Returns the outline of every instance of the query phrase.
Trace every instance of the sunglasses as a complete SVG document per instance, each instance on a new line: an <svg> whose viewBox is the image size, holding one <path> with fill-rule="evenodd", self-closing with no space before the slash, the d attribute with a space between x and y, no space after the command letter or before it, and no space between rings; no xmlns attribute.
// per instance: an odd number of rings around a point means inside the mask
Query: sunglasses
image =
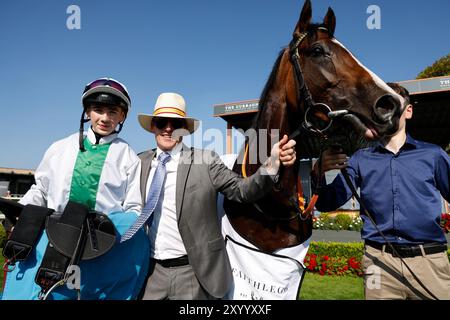
<svg viewBox="0 0 450 320"><path fill-rule="evenodd" d="M161 130L165 128L170 121L171 125L174 129L178 129L185 128L186 124L186 122L184 119L170 118L154 118L153 121L154 125L159 129Z"/></svg>
<svg viewBox="0 0 450 320"><path fill-rule="evenodd" d="M100 79L92 82L88 84L85 88L84 92L85 92L89 90L98 86L108 86L113 88L117 90L123 94L129 99L127 100L131 100L125 88L119 83L111 79Z"/></svg>

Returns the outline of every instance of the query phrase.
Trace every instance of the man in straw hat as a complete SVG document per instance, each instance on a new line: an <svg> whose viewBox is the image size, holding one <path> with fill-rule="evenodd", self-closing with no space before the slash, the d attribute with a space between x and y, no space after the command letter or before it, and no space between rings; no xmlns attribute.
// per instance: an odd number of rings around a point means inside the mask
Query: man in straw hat
<svg viewBox="0 0 450 320"><path fill-rule="evenodd" d="M137 117L142 127L155 135L157 148L142 153L141 192L145 206L142 216L149 216L147 222L151 245L151 255L152 259L146 289L142 291L143 299L200 299L221 298L225 296L232 281L231 269L217 214L216 204L218 191L234 201L249 202L257 200L272 189L281 163L286 166L293 166L295 159L294 140L289 141L287 136L273 146L270 157L255 174L248 178L241 178L234 172L228 169L215 152L187 147L181 143L181 135L191 134L199 127L199 121L186 116L185 101L181 95L174 93L162 93L158 98L152 115L141 114ZM163 180L164 185L160 194L154 192L155 180ZM164 179L159 178L159 168L165 165Z"/></svg>

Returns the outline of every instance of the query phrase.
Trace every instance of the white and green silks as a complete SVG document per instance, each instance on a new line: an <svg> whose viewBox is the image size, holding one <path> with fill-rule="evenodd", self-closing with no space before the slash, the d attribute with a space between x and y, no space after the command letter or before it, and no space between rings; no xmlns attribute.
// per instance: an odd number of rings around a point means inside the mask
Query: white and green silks
<svg viewBox="0 0 450 320"><path fill-rule="evenodd" d="M114 224L118 233L117 242L109 252L102 256L88 261L81 261L81 299L135 299L144 283L149 264L149 240L142 228L132 239L119 244L120 237L135 221L141 210L141 200L139 186L140 162L132 149L122 140L113 135L101 140L99 144L95 144L95 136L90 129L84 141L86 152L79 152L77 143L78 135L76 134L53 144L47 151L35 174L36 183L24 197L20 203L46 206L62 213L69 199L86 205L91 209L107 214ZM44 231L36 246L26 261L16 263L16 268L7 275L2 300L26 299L37 299L41 288L33 281L49 241ZM64 286L55 290L49 299L76 299L77 293Z"/></svg>

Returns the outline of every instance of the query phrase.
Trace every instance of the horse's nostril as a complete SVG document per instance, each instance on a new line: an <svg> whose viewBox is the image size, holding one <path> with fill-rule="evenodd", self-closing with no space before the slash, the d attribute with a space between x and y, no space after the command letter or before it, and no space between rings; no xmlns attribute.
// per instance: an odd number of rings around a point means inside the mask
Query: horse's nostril
<svg viewBox="0 0 450 320"><path fill-rule="evenodd" d="M398 106L397 100L391 95L384 95L378 99L374 107L374 112L377 118L382 121L385 122L389 121L392 117L394 115L395 111Z"/></svg>

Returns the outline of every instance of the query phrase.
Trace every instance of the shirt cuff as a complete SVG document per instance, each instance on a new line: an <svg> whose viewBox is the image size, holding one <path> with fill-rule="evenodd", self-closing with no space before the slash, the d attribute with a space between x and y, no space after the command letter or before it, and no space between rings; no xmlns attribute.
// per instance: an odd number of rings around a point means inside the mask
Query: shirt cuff
<svg viewBox="0 0 450 320"><path fill-rule="evenodd" d="M268 175L274 183L277 183L279 180L279 168L275 168L267 164L267 161L262 167L261 165L260 171L261 175Z"/></svg>

